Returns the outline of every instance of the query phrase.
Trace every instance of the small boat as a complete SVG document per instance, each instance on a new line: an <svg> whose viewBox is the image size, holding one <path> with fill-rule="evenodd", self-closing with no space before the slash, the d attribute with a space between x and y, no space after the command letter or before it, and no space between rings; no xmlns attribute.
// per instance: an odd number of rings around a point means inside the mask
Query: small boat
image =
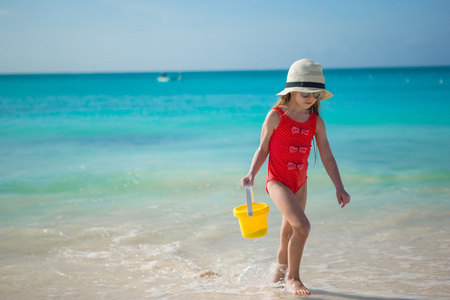
<svg viewBox="0 0 450 300"><path fill-rule="evenodd" d="M158 82L166 82L170 81L170 77L164 76L159 76L157 79Z"/></svg>
<svg viewBox="0 0 450 300"><path fill-rule="evenodd" d="M164 73L162 73L157 79L158 82L162 82L177 81L181 81L182 79L181 73L179 73L178 77L170 77L168 76Z"/></svg>

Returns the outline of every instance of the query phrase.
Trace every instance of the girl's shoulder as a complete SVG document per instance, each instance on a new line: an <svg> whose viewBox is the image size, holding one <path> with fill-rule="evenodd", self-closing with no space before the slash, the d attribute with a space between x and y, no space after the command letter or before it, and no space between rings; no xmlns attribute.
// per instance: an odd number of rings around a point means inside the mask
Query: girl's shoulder
<svg viewBox="0 0 450 300"><path fill-rule="evenodd" d="M281 121L281 114L274 108L269 111L266 117L265 123L270 127L274 129L278 126Z"/></svg>
<svg viewBox="0 0 450 300"><path fill-rule="evenodd" d="M324 124L324 121L319 115L315 114L316 115L317 123L321 122L319 123Z"/></svg>
<svg viewBox="0 0 450 300"><path fill-rule="evenodd" d="M281 116L280 112L275 109L271 109L268 113L266 119L275 120L281 120Z"/></svg>
<svg viewBox="0 0 450 300"><path fill-rule="evenodd" d="M319 116L317 116L316 119L316 132L320 132L325 131L325 123L321 117Z"/></svg>

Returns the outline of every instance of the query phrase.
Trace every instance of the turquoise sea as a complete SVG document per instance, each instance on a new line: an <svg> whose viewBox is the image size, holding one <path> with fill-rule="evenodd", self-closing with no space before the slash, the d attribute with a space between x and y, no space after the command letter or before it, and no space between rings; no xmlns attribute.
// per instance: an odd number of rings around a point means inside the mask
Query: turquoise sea
<svg viewBox="0 0 450 300"><path fill-rule="evenodd" d="M244 239L231 209L245 203L245 192L239 181L247 172L259 141L259 132L265 116L277 99L275 95L284 88L287 70L277 71L182 72L182 81L159 83L157 73L29 75L0 75L0 294L2 299L249 299L256 295L262 299L292 299L284 287L274 287L270 282L278 245L281 216L265 190L266 165L261 170L254 185L255 201L269 203L268 235L256 240ZM353 201L342 210L337 204L334 188L318 157L315 166L312 152L308 181L307 215L313 227L305 249L301 271L303 283L313 292L311 299L448 299L450 291L450 67L417 68L341 69L325 70L327 88L336 96L322 102L321 115L325 120L329 140L347 190Z"/></svg>

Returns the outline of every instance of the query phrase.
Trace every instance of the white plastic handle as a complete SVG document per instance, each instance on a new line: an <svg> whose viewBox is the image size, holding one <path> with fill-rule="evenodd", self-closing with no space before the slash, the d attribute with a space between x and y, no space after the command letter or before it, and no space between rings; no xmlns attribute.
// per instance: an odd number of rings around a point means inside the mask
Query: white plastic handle
<svg viewBox="0 0 450 300"><path fill-rule="evenodd" d="M248 216L251 217L253 216L253 211L252 207L253 199L253 193L252 188L250 184L247 184L245 188L246 188L246 196L247 208Z"/></svg>

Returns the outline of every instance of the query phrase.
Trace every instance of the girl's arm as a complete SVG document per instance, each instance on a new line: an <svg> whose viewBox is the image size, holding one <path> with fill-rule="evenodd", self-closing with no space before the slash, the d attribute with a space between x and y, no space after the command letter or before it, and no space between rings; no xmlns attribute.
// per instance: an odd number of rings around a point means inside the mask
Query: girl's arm
<svg viewBox="0 0 450 300"><path fill-rule="evenodd" d="M330 178L335 186L337 199L339 204L342 208L350 202L350 195L346 192L340 176L339 170L336 162L331 150L327 137L326 132L326 128L324 122L322 118L318 117L317 120L316 131L315 135L317 144L322 162Z"/></svg>
<svg viewBox="0 0 450 300"><path fill-rule="evenodd" d="M256 151L253 158L249 172L246 176L241 179L241 182L245 188L246 183L253 185L255 176L258 172L265 161L269 153L270 140L272 136L274 131L280 122L281 118L278 112L272 109L268 114L262 127L260 141L260 145Z"/></svg>

